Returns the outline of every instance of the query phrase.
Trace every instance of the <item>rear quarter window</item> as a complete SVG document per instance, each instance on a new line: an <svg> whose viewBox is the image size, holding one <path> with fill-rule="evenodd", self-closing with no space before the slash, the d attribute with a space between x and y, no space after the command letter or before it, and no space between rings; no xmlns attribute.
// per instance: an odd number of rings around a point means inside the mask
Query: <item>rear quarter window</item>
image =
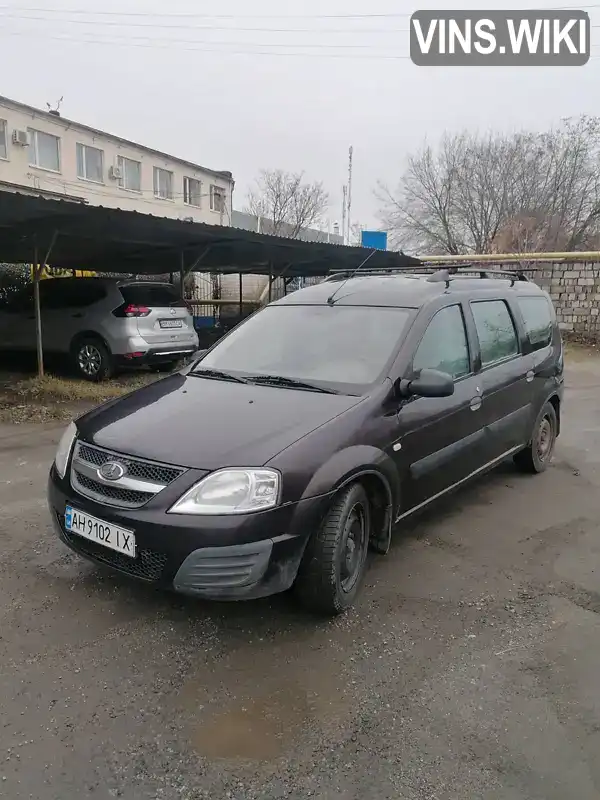
<svg viewBox="0 0 600 800"><path fill-rule="evenodd" d="M162 307L181 306L186 304L181 298L178 289L172 286L164 284L159 284L155 285L149 284L134 284L120 287L121 293L126 303L151 307Z"/></svg>
<svg viewBox="0 0 600 800"><path fill-rule="evenodd" d="M552 333L554 314L549 301L545 296L530 296L528 297L518 297L517 302L519 307L524 321L525 329L531 347L535 350L543 348L550 344L552 337Z"/></svg>

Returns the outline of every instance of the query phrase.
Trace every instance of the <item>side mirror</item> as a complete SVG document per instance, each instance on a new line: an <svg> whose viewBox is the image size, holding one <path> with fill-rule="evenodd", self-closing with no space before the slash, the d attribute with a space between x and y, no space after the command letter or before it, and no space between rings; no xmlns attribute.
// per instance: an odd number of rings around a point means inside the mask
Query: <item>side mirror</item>
<svg viewBox="0 0 600 800"><path fill-rule="evenodd" d="M422 369L418 377L412 380L400 380L398 387L399 393L401 397L418 396L432 398L440 398L454 395L454 381L451 375L447 373L432 369Z"/></svg>

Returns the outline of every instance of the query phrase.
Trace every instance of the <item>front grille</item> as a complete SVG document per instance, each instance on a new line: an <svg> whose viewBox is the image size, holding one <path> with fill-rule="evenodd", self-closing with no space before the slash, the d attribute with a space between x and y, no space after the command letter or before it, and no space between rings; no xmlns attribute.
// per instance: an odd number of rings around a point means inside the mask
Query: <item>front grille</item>
<svg viewBox="0 0 600 800"><path fill-rule="evenodd" d="M186 472L185 468L162 464L121 454L79 441L75 448L71 470L71 482L74 489L84 496L102 503L123 508L139 508L146 503L175 480ZM119 479L112 481L104 480L98 473L99 467L108 462L118 462L124 469L124 473Z"/></svg>
<svg viewBox="0 0 600 800"><path fill-rule="evenodd" d="M134 559L116 552L96 543L66 531L64 524L64 515L57 514L57 518L67 540L77 551L109 566L137 578L150 582L156 582L160 580L167 561L167 555L150 549L139 549Z"/></svg>
<svg viewBox="0 0 600 800"><path fill-rule="evenodd" d="M153 493L130 490L104 484L94 480L81 473L74 467L72 473L74 480L75 488L82 488L89 493L121 505L131 507L138 507L144 504L154 496Z"/></svg>
<svg viewBox="0 0 600 800"><path fill-rule="evenodd" d="M98 467L107 462L117 457L120 463L127 467L127 472L130 476L138 479L167 485L181 475L185 470L178 468L130 458L81 443L79 443L76 457L80 460Z"/></svg>

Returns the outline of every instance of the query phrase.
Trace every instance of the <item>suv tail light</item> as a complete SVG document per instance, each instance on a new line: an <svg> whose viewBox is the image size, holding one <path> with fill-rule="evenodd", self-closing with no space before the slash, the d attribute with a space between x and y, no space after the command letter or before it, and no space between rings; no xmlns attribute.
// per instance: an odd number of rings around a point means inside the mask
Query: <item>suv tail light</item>
<svg viewBox="0 0 600 800"><path fill-rule="evenodd" d="M151 313L151 309L146 306L133 304L129 303L130 304L124 304L113 311L113 315L120 317L126 317L130 318L135 317L146 317Z"/></svg>

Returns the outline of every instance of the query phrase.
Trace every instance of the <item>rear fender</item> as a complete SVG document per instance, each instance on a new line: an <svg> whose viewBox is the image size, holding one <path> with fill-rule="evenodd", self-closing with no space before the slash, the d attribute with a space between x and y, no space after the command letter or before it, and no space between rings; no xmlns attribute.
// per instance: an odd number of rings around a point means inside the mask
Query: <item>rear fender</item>
<svg viewBox="0 0 600 800"><path fill-rule="evenodd" d="M105 337L97 331L91 330L85 330L77 333L73 338L70 345L70 352L73 354L77 346L82 340L90 338L100 340L112 355L112 350Z"/></svg>

